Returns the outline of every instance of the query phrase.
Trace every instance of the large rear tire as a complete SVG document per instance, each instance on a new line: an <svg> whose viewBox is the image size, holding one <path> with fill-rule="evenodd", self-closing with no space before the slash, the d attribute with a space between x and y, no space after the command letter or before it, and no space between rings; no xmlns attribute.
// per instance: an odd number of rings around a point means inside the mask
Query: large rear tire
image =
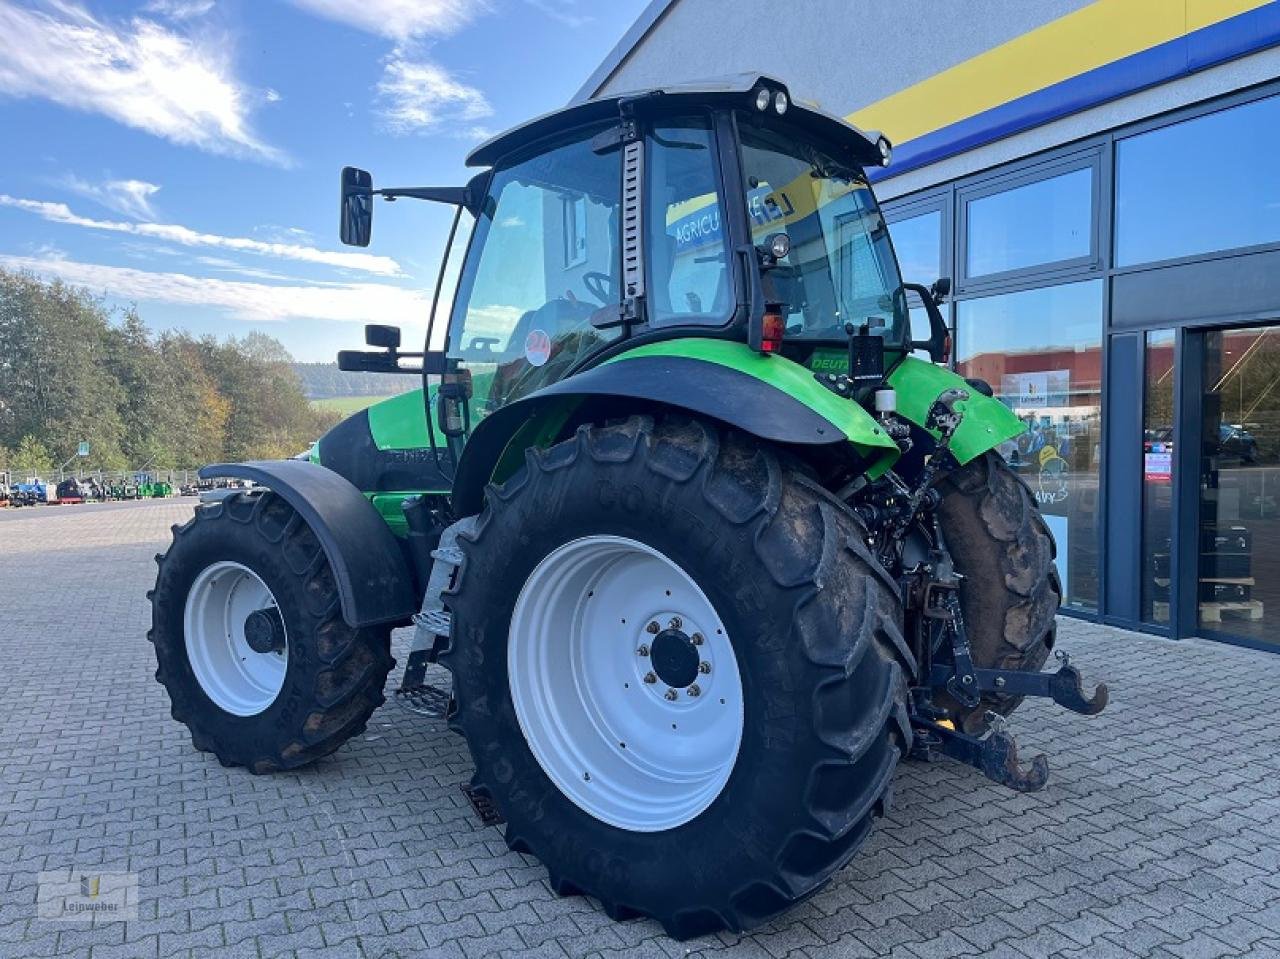
<svg viewBox="0 0 1280 959"><path fill-rule="evenodd" d="M978 668L1036 671L1044 665L1055 639L1055 617L1063 592L1055 564L1056 545L1028 487L995 452L990 452L953 471L941 485L943 500L938 512L945 539L957 569L964 574L960 598L973 661ZM940 698L959 726L972 733L984 729L987 710L1008 716L1023 698L986 693L977 706L967 707L945 695Z"/></svg>
<svg viewBox="0 0 1280 959"><path fill-rule="evenodd" d="M156 679L169 691L173 717L188 726L195 748L214 753L224 766L243 766L258 774L296 768L329 754L363 730L372 711L384 702L383 685L394 662L389 651L390 627L355 629L343 622L335 580L318 539L298 514L279 495L235 493L214 504L199 506L192 521L174 528L174 542L165 554L156 556L159 567L155 589L150 593L153 626L148 635L157 656Z"/></svg>
<svg viewBox="0 0 1280 959"><path fill-rule="evenodd" d="M894 583L867 551L859 522L845 506L803 476L784 470L779 457L756 441L692 420L634 417L618 425L586 428L547 451L529 451L524 469L490 494L474 535L460 540L465 559L446 602L453 616L453 638L439 660L453 672L456 725L467 738L476 767L475 781L507 819L506 843L543 860L555 891L593 894L611 917L651 915L675 938L752 927L816 891L854 855L887 803L894 769L911 742L905 687L913 664L901 635L902 614Z"/></svg>

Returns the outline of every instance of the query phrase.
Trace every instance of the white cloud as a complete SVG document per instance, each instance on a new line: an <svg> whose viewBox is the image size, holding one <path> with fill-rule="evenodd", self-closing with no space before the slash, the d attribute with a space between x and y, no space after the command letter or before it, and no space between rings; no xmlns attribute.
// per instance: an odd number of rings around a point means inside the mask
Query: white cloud
<svg viewBox="0 0 1280 959"><path fill-rule="evenodd" d="M23 8L8 0L0 0L0 94L48 99L71 108L102 114L126 125L175 142L217 153L249 157L288 166L287 155L258 138L249 124L249 104L257 99L235 79L230 61L230 42L205 31L199 39L169 30L152 20L137 18L119 25L104 23L70 0L48 4L45 10Z"/></svg>
<svg viewBox="0 0 1280 959"><path fill-rule="evenodd" d="M215 0L151 0L142 7L144 12L161 16L178 21L197 18L206 14L215 7Z"/></svg>
<svg viewBox="0 0 1280 959"><path fill-rule="evenodd" d="M578 8L577 0L524 0L528 5L542 12L549 17L573 29L577 29L591 22L593 18L588 15L575 12Z"/></svg>
<svg viewBox="0 0 1280 959"><path fill-rule="evenodd" d="M411 60L400 47L387 58L382 78L377 85L377 105L382 123L390 133L401 134L435 132L447 126L452 134L471 139L483 139L488 132L476 122L492 116L494 110L481 91L458 80L440 66L423 60Z"/></svg>
<svg viewBox="0 0 1280 959"><path fill-rule="evenodd" d="M94 200L103 206L121 214L141 220L154 220L156 216L150 200L160 189L159 185L136 179L108 180L101 183L93 183L69 174L56 182L67 189Z"/></svg>
<svg viewBox="0 0 1280 959"><path fill-rule="evenodd" d="M61 259L0 255L0 267L12 271L28 271L49 278L54 278L120 299L218 308L243 321L274 322L296 319L328 320L365 323L375 318L379 322L408 325L423 324L430 302L421 291L373 283L335 284L291 284L281 285L196 277L187 274L154 272Z"/></svg>
<svg viewBox="0 0 1280 959"><path fill-rule="evenodd" d="M178 224L143 223L102 220L79 216L63 203L17 198L0 193L0 205L31 212L51 222L111 232L129 234L191 247L212 247L360 271L385 276L404 275L400 265L393 258L365 253L327 251L296 243L269 242L243 237L233 237L199 232Z"/></svg>
<svg viewBox="0 0 1280 959"><path fill-rule="evenodd" d="M296 278L274 271L247 267L235 261L223 257L207 256L196 256L195 261L200 264L218 272L227 273L253 278L281 282L291 282Z"/></svg>
<svg viewBox="0 0 1280 959"><path fill-rule="evenodd" d="M428 35L440 35L456 32L489 6L484 0L291 0L295 5L321 17L351 26L362 31L398 40L405 40Z"/></svg>

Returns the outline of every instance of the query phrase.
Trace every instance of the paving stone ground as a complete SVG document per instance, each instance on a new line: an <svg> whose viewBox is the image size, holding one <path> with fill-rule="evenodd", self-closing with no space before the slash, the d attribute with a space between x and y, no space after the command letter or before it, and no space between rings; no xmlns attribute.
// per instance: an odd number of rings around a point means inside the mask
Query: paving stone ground
<svg viewBox="0 0 1280 959"><path fill-rule="evenodd" d="M192 500L38 508L0 514L0 957L410 957L568 956L951 957L1280 956L1280 773L1275 731L1280 709L1280 656L1200 641L1175 642L1063 619L1059 641L1088 671L1111 682L1113 703L1100 717L1085 718L1037 703L1026 703L1013 722L1027 756L1041 749L1051 757L1053 778L1038 795L1015 795L954 764L905 764L896 780L894 809L858 857L819 895L754 933L674 943L652 921L612 922L588 899L555 897L537 862L507 850L497 829L480 825L458 787L472 772L464 744L443 726L390 703L375 715L366 734L311 769L257 778L193 750L185 729L171 720L145 635L154 553L167 544L169 526L190 516ZM74 869L138 874L138 919L81 924L37 918L37 872ZM399 659L408 638L395 636Z"/></svg>

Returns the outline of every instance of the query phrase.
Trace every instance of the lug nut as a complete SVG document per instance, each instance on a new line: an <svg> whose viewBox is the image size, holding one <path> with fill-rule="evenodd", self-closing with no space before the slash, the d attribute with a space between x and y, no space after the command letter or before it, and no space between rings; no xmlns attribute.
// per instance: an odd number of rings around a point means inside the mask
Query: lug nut
<svg viewBox="0 0 1280 959"><path fill-rule="evenodd" d="M691 638L692 643L696 646L701 646L704 642L704 638L701 633L694 633Z"/></svg>
<svg viewBox="0 0 1280 959"><path fill-rule="evenodd" d="M678 694L674 688L668 688L665 694L665 699L669 701L674 701L678 698Z"/></svg>
<svg viewBox="0 0 1280 959"><path fill-rule="evenodd" d="M682 627L683 623L681 618L675 615L669 622L669 628L673 630L678 630Z"/></svg>
<svg viewBox="0 0 1280 959"><path fill-rule="evenodd" d="M690 697L696 697L701 694L701 690L698 684L694 683L687 688L687 692Z"/></svg>
<svg viewBox="0 0 1280 959"><path fill-rule="evenodd" d="M647 684L653 684L657 682L657 677L655 673L651 671L644 676L643 681Z"/></svg>
<svg viewBox="0 0 1280 959"><path fill-rule="evenodd" d="M648 644L641 644L637 650L637 654L642 657L648 657L650 654L650 650Z"/></svg>
<svg viewBox="0 0 1280 959"><path fill-rule="evenodd" d="M700 661L698 668L699 673L704 674L709 674L711 671L711 664L707 661Z"/></svg>
<svg viewBox="0 0 1280 959"><path fill-rule="evenodd" d="M650 621L646 627L646 632L652 634L656 634L660 632L660 625L655 621Z"/></svg>

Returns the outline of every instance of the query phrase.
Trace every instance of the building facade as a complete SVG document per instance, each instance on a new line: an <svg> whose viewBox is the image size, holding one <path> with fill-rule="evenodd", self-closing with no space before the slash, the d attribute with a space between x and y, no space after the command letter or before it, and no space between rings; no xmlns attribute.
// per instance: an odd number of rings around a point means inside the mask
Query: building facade
<svg viewBox="0 0 1280 959"><path fill-rule="evenodd" d="M949 275L955 292L948 305L959 371L985 379L1030 428L1024 438L1001 451L1030 484L1057 537L1066 612L1175 637L1199 635L1280 650L1280 3L1255 0L811 0L790 4L748 0L655 0L578 93L579 99L717 75L758 70L787 82L793 94L885 134L895 143L894 163L875 178L905 279L924 283Z"/></svg>

